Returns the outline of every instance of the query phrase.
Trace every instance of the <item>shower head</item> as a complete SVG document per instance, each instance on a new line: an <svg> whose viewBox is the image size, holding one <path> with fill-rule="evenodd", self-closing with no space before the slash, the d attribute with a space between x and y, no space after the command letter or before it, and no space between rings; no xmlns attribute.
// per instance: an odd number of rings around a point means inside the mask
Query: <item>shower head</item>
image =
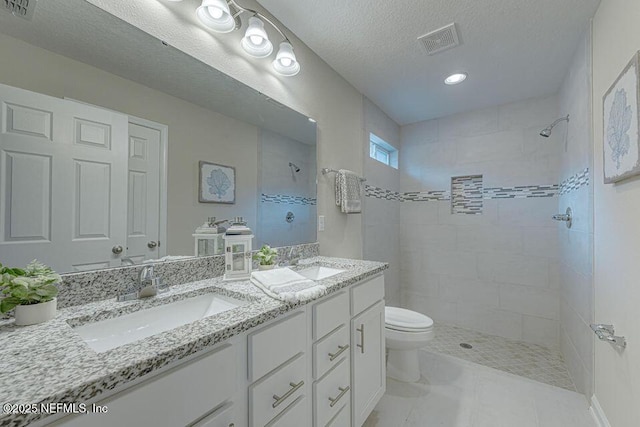
<svg viewBox="0 0 640 427"><path fill-rule="evenodd" d="M289 167L290 167L297 173L301 171L301 170L298 166L291 162L289 162Z"/></svg>
<svg viewBox="0 0 640 427"><path fill-rule="evenodd" d="M546 128L544 129L540 132L540 136L547 138L551 136L553 128L559 123L563 121L565 121L569 122L570 118L569 114L567 116L556 120L550 125Z"/></svg>

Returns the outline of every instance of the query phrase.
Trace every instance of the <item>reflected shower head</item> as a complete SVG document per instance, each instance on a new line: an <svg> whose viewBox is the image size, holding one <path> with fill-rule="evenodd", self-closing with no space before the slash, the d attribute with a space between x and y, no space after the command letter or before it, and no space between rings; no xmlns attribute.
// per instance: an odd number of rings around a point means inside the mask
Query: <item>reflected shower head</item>
<svg viewBox="0 0 640 427"><path fill-rule="evenodd" d="M293 170L297 173L301 171L301 170L298 166L291 162L289 162L289 167L293 168Z"/></svg>
<svg viewBox="0 0 640 427"><path fill-rule="evenodd" d="M540 136L547 138L551 136L553 128L559 123L563 121L565 121L569 122L570 117L568 114L567 116L556 120L551 125L544 129L540 132Z"/></svg>

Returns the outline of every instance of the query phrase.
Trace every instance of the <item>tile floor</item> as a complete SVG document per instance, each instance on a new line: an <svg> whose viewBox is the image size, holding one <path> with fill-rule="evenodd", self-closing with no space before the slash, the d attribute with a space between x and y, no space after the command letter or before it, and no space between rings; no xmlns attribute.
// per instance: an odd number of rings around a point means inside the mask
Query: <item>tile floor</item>
<svg viewBox="0 0 640 427"><path fill-rule="evenodd" d="M596 427L589 414L586 398L581 394L527 379L446 355L421 350L421 364L424 378L418 383L408 384L387 379L387 391L363 427Z"/></svg>
<svg viewBox="0 0 640 427"><path fill-rule="evenodd" d="M540 345L526 343L486 334L440 323L435 323L435 337L424 350L431 351L456 357L496 369L569 390L577 391L560 352ZM468 349L460 347L461 342L471 344L474 348Z"/></svg>

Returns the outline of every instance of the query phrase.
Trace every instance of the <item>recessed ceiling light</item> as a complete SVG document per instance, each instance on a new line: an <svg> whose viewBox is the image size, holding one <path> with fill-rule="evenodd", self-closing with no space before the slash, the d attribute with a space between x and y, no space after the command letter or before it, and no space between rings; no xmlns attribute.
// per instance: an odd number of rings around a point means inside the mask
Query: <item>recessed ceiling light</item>
<svg viewBox="0 0 640 427"><path fill-rule="evenodd" d="M448 85L456 85L461 83L466 80L466 79L468 75L465 73L454 73L446 78L444 82Z"/></svg>

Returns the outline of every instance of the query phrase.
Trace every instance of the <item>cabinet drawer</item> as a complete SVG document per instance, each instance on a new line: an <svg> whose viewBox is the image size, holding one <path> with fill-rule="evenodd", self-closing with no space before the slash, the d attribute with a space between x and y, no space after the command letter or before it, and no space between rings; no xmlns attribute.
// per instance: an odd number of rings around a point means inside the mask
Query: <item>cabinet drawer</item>
<svg viewBox="0 0 640 427"><path fill-rule="evenodd" d="M317 340L323 337L335 329L340 325L349 321L349 296L347 292L341 292L322 302L318 303L313 306L313 339Z"/></svg>
<svg viewBox="0 0 640 427"><path fill-rule="evenodd" d="M319 381L314 384L314 427L324 427L338 412L351 397L350 385L349 358L345 356L335 368Z"/></svg>
<svg viewBox="0 0 640 427"><path fill-rule="evenodd" d="M75 416L62 419L56 426L75 427L84 427L89 425L93 427L105 427L133 425L151 425L159 427L185 426L197 420L234 395L237 385L236 355L235 350L229 343L214 352L190 362L186 363L112 396L98 403L108 407L108 412ZM178 401L178 405L168 403Z"/></svg>
<svg viewBox="0 0 640 427"><path fill-rule="evenodd" d="M310 417L307 408L307 401L305 397L301 396L292 403L278 416L264 427L306 427L310 425Z"/></svg>
<svg viewBox="0 0 640 427"><path fill-rule="evenodd" d="M343 325L336 330L324 338L313 345L313 362L314 378L318 379L321 377L340 361L342 357L349 354L349 332L347 326Z"/></svg>
<svg viewBox="0 0 640 427"><path fill-rule="evenodd" d="M226 404L190 427L235 427L235 415L233 403L230 402Z"/></svg>
<svg viewBox="0 0 640 427"><path fill-rule="evenodd" d="M298 312L285 319L268 326L248 336L248 355L249 381L256 381L297 354L305 351L307 334L306 325L306 317L304 313Z"/></svg>
<svg viewBox="0 0 640 427"><path fill-rule="evenodd" d="M354 316L360 313L377 302L384 299L385 292L384 287L384 275L380 275L363 283L355 286L350 290L351 294L351 315Z"/></svg>
<svg viewBox="0 0 640 427"><path fill-rule="evenodd" d="M295 401L299 396L303 395L307 386L304 382L307 373L306 358L302 352L292 360L276 371L250 386L249 391L249 403L250 425L254 427L261 427L265 425L284 410L290 403Z"/></svg>
<svg viewBox="0 0 640 427"><path fill-rule="evenodd" d="M346 402L333 419L328 423L326 427L351 427L351 407L349 402Z"/></svg>

